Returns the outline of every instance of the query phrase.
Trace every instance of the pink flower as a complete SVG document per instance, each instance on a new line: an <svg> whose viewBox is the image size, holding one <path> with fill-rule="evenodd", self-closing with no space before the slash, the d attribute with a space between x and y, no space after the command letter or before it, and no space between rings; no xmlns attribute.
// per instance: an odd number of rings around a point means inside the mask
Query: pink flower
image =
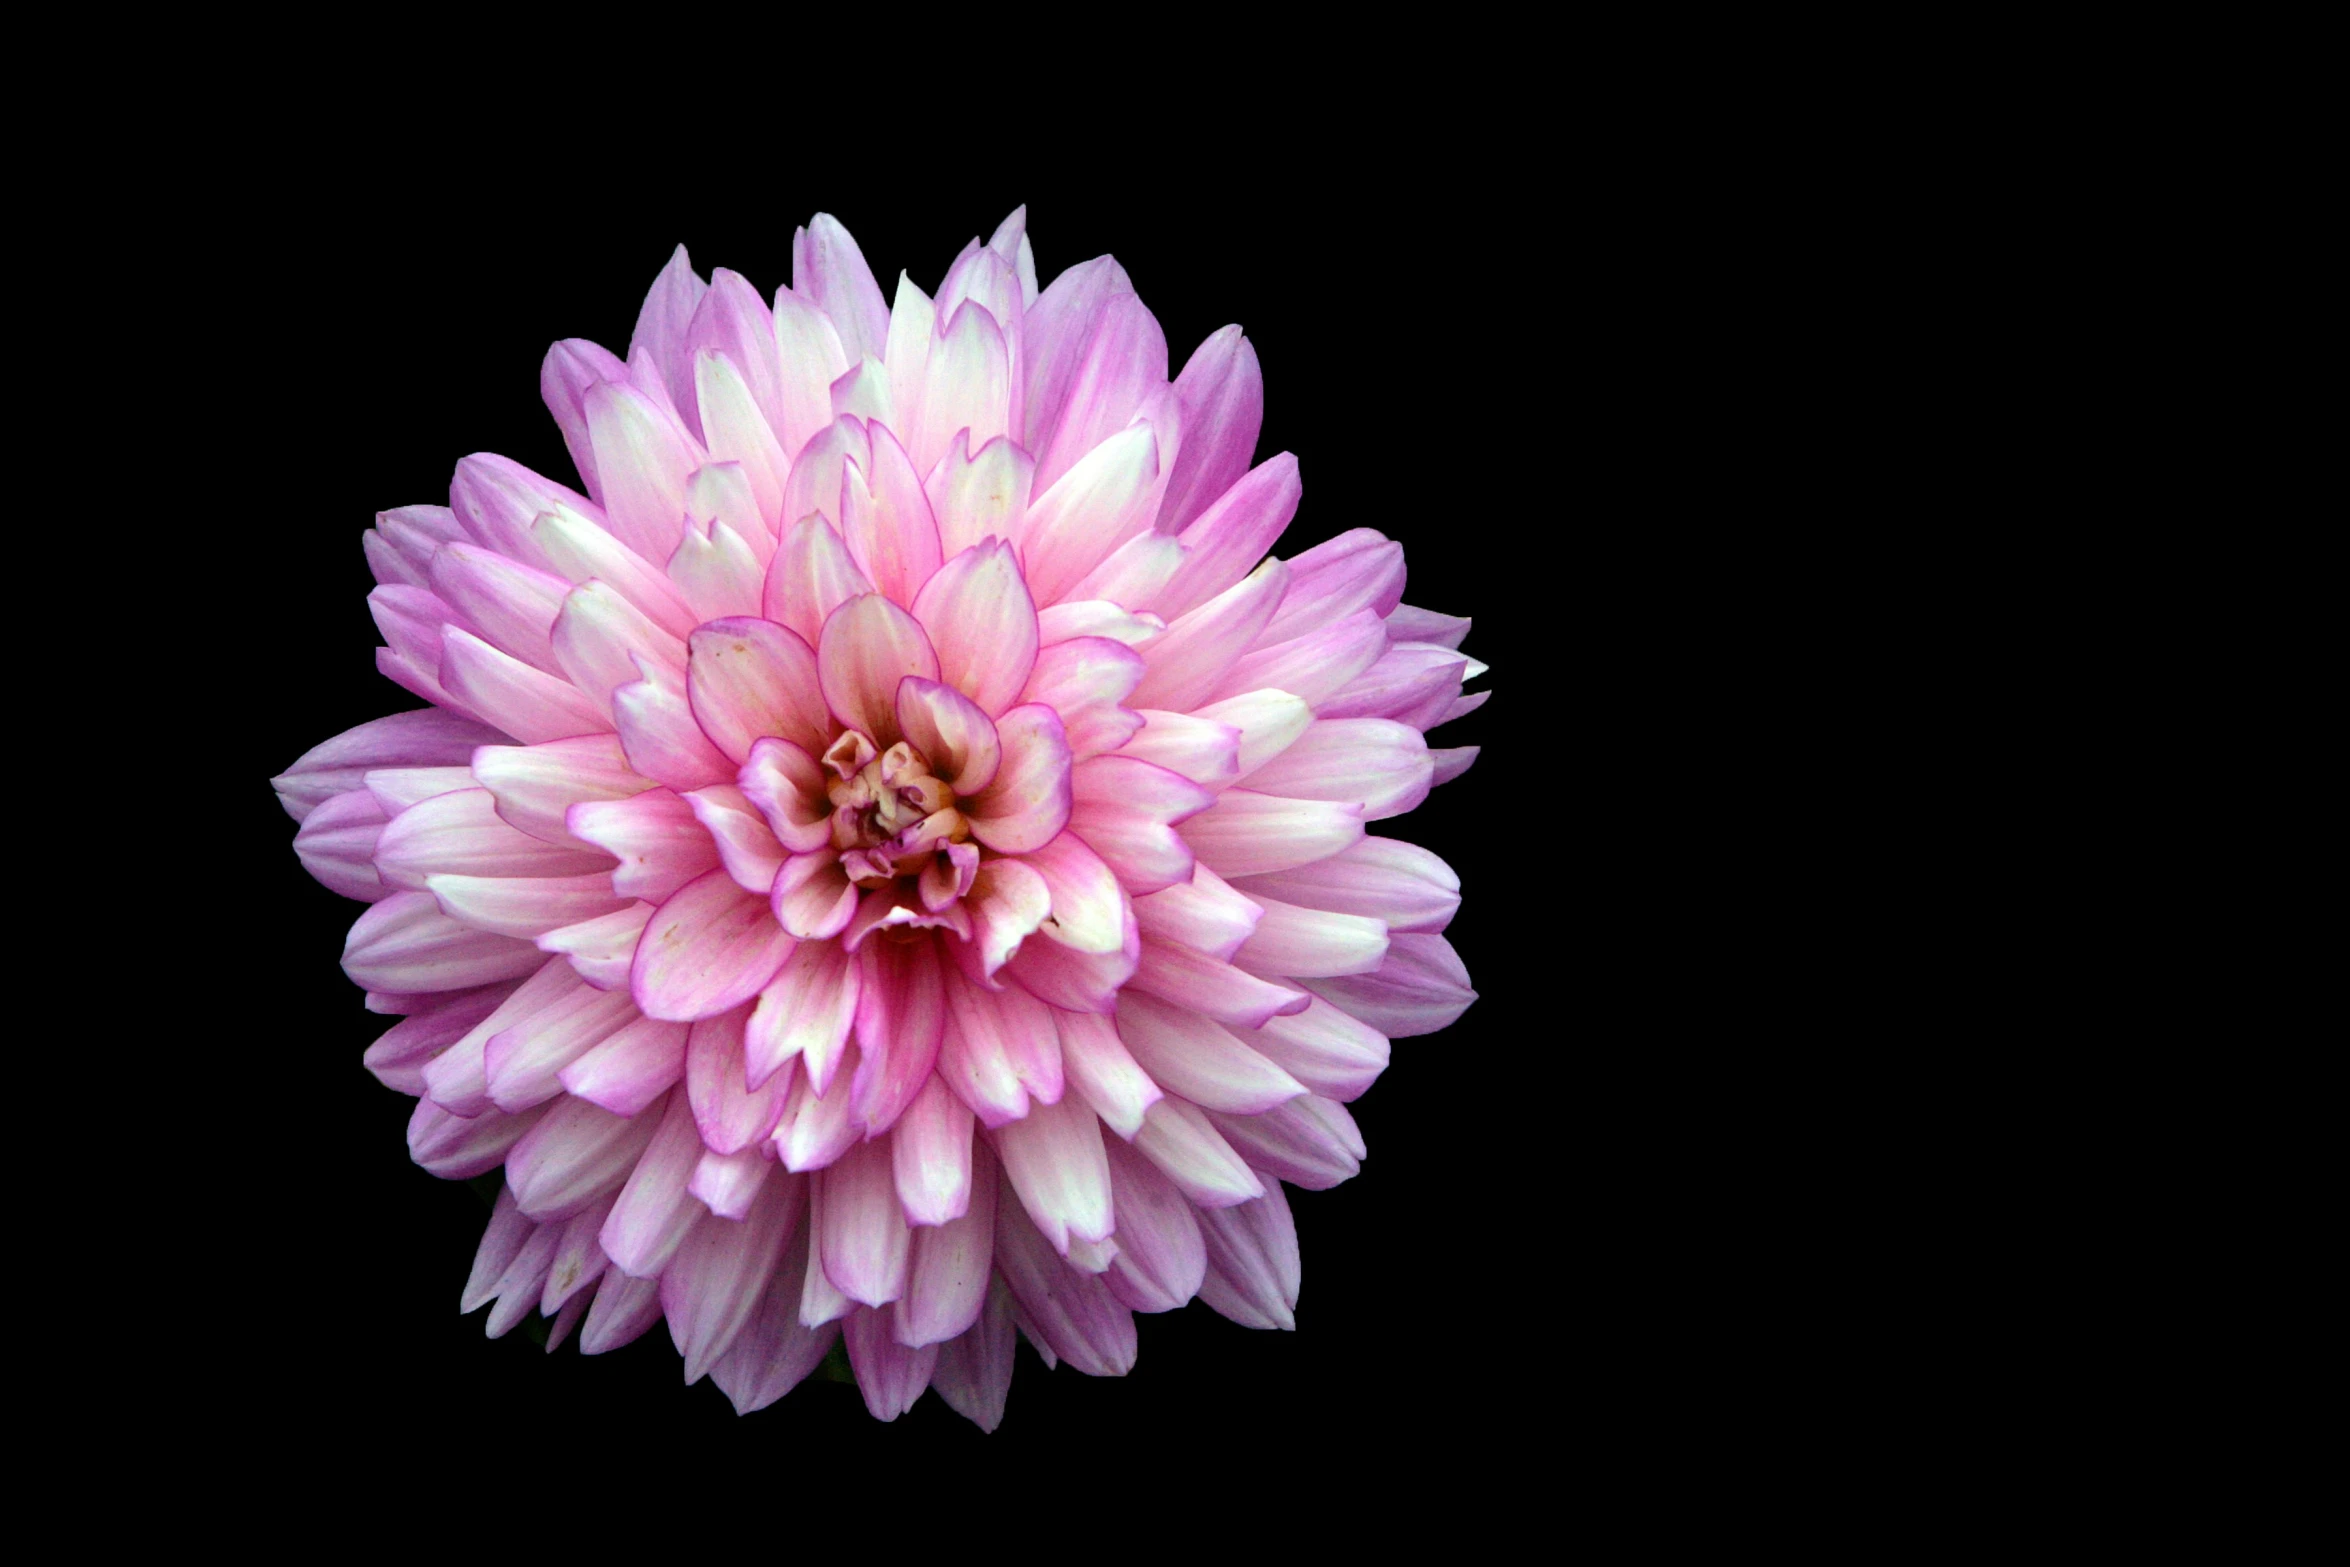
<svg viewBox="0 0 2350 1567"><path fill-rule="evenodd" d="M535 1307L595 1354L667 1321L691 1382L709 1373L744 1412L780 1398L842 1339L870 1411L891 1420L929 1388L990 1430L1004 1411L1016 1328L1048 1359L1113 1376L1135 1363L1134 1315L1204 1301L1248 1326L1291 1327L1300 1261L1282 1183L1320 1190L1353 1175L1365 1150L1345 1107L1386 1065L1390 1039L1445 1028L1475 997L1443 931L1458 903L1458 878L1426 850L1368 831L1467 767L1475 750L1430 750L1424 732L1484 700L1463 695L1465 620L1404 605L1402 546L1361 528L1285 560L1267 557L1301 496L1288 453L1251 468L1263 400L1255 353L1235 326L1212 335L1170 383L1164 334L1109 257L1068 270L1041 294L1019 212L956 259L934 301L903 280L888 302L846 230L824 215L794 237L794 282L769 303L735 273L698 278L681 249L650 291L626 360L579 340L549 350L540 385L580 471L584 494L487 454L459 464L450 504L386 512L367 539L383 673L430 704L328 740L275 780L311 873L369 906L350 931L343 967L397 1023L366 1056L383 1083L418 1097L409 1149L439 1176L506 1175L462 1301L501 1335Z"/></svg>

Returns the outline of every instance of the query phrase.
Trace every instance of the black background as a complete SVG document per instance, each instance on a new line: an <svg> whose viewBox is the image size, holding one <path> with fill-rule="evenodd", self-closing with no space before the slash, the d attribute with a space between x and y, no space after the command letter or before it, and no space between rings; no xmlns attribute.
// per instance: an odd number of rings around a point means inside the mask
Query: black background
<svg viewBox="0 0 2350 1567"><path fill-rule="evenodd" d="M206 1205L191 1342L214 1391L291 1466L403 1474L453 1443L500 1463L689 1460L718 1492L821 1453L879 1464L1034 1465L1253 1485L1299 1453L1358 1454L1365 1497L1442 1472L1502 1483L1536 1458L1523 1433L1561 1418L1582 1292L1567 1019L1574 955L1559 938L1574 864L1564 777L1575 720L1556 666L1571 629L1564 561L1569 316L1544 189L1469 160L1386 166L1333 143L1282 172L1217 180L1143 153L1099 177L973 158L916 175L835 158L816 175L619 168L549 178L543 162L418 167L354 154L326 181L297 149L247 165L216 195L209 234L184 263L215 369L182 387L211 515L188 520L214 547L240 699L208 718L214 851L231 885L193 935L241 976L230 1029L208 1041L237 1132L186 1179L242 1182ZM1328 1193L1292 1193L1305 1262L1296 1333L1249 1332L1201 1306L1140 1319L1140 1363L1118 1381L1047 1370L1024 1349L1002 1429L986 1437L930 1396L891 1427L871 1421L852 1386L813 1382L747 1420L710 1384L686 1388L664 1325L610 1356L546 1355L520 1331L492 1343L456 1303L487 1211L474 1191L415 1169L402 1142L411 1102L373 1082L358 1057L383 1027L336 966L345 930L360 910L302 873L267 779L316 742L416 701L375 674L360 536L378 509L445 500L455 460L481 449L575 480L536 383L546 345L576 335L623 353L644 290L679 241L703 275L723 264L768 293L789 279L791 229L824 209L849 226L888 294L901 267L932 292L958 248L1024 201L1042 282L1086 257L1115 253L1166 330L1173 371L1214 328L1238 320L1261 355L1268 395L1259 455L1298 453L1306 496L1281 555L1355 526L1375 526L1407 547L1410 603L1477 618L1464 649L1494 666L1492 703L1433 738L1486 748L1473 770L1379 832L1431 846L1461 873L1465 904L1450 933L1483 997L1453 1029L1397 1043L1391 1069L1353 1108L1371 1147L1360 1177Z"/></svg>

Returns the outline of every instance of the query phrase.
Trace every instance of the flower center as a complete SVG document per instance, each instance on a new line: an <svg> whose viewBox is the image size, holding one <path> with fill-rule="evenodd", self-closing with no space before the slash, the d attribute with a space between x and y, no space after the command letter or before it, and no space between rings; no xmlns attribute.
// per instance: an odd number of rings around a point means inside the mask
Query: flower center
<svg viewBox="0 0 2350 1567"><path fill-rule="evenodd" d="M938 849L969 842L969 827L946 783L931 774L929 760L910 744L902 741L874 757L871 742L853 732L844 734L824 758L836 775L826 788L833 808L832 833L846 872L859 886L873 887L926 870Z"/></svg>

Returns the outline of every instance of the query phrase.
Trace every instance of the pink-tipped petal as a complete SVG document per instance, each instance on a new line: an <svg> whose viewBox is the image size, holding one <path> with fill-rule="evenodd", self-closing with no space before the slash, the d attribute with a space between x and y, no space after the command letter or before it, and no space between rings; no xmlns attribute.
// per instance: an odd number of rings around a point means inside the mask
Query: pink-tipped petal
<svg viewBox="0 0 2350 1567"><path fill-rule="evenodd" d="M577 1060L562 1069L559 1078L565 1091L618 1116L640 1115L682 1078L689 1031L685 1024L640 1017L607 1037Z"/></svg>
<svg viewBox="0 0 2350 1567"><path fill-rule="evenodd" d="M1293 1330L1301 1277L1298 1243L1293 1217L1278 1183L1271 1183L1263 1198L1244 1204L1201 1212L1198 1217L1209 1262L1199 1297L1225 1317L1251 1328Z"/></svg>
<svg viewBox="0 0 2350 1567"><path fill-rule="evenodd" d="M649 1114L623 1119L579 1098L558 1098L507 1154L507 1178L523 1211L541 1222L566 1219L595 1200L618 1191L658 1128L659 1118Z"/></svg>
<svg viewBox="0 0 2350 1567"><path fill-rule="evenodd" d="M900 682L896 698L896 711L903 736L929 760L931 774L958 796L977 795L993 781L1001 763L1001 750L996 728L982 708L949 684L910 676Z"/></svg>
<svg viewBox="0 0 2350 1567"><path fill-rule="evenodd" d="M1377 919L1300 907L1261 895L1255 900L1265 913L1249 939L1233 956L1234 965L1248 972L1272 978L1302 978L1365 974L1376 970L1384 963L1389 944L1387 927Z"/></svg>
<svg viewBox="0 0 2350 1567"><path fill-rule="evenodd" d="M1215 1129L1200 1108L1170 1095L1152 1106L1131 1146L1165 1174L1197 1207L1212 1208L1229 1206L1264 1196L1266 1186Z"/></svg>
<svg viewBox="0 0 2350 1567"><path fill-rule="evenodd" d="M670 896L648 923L632 964L630 989L640 1008L650 1017L689 1022L725 1011L753 998L775 975L796 945L793 937L775 923L766 898L747 892L722 870L708 872Z"/></svg>
<svg viewBox="0 0 2350 1567"><path fill-rule="evenodd" d="M701 826L690 805L676 793L664 787L618 801L595 801L573 806L564 818L570 834L614 856L620 862L612 874L615 893L656 903L665 900L688 883L720 867L720 858L707 830Z"/></svg>
<svg viewBox="0 0 2350 1567"><path fill-rule="evenodd" d="M1099 1117L1120 1137L1131 1141L1139 1132L1149 1107L1165 1096L1160 1087L1127 1050L1112 1019L1099 1014L1056 1011L1053 1015L1058 1031L1067 1079Z"/></svg>
<svg viewBox="0 0 2350 1567"><path fill-rule="evenodd" d="M908 1223L919 1226L940 1226L963 1215L969 1206L972 1188L973 1113L934 1072L926 1081L891 1133L894 1179Z"/></svg>
<svg viewBox="0 0 2350 1567"><path fill-rule="evenodd" d="M1139 714L1145 723L1116 753L1167 768L1211 790L1218 790L1237 780L1241 732L1236 726L1197 716L1149 709Z"/></svg>
<svg viewBox="0 0 2350 1567"><path fill-rule="evenodd" d="M1318 1096L1305 1096L1253 1117L1209 1113L1210 1121L1255 1170L1306 1189L1319 1190L1332 1188L1358 1173L1366 1148L1359 1130L1342 1103Z"/></svg>
<svg viewBox="0 0 2350 1567"><path fill-rule="evenodd" d="M1000 1426L1006 1407L1017 1341L1010 1292L999 1280L988 1289L986 1303L974 1326L961 1335L940 1345L931 1385L943 1401L988 1433Z"/></svg>
<svg viewBox="0 0 2350 1567"><path fill-rule="evenodd" d="M801 1059L817 1093L827 1092L848 1039L861 989L861 966L835 942L802 942L762 993L745 1029L745 1081L756 1089L793 1060Z"/></svg>
<svg viewBox="0 0 2350 1567"><path fill-rule="evenodd" d="M1306 981L1311 990L1391 1038L1431 1034L1453 1023L1477 999L1464 966L1446 937L1431 933L1392 936L1387 959L1376 972Z"/></svg>
<svg viewBox="0 0 2350 1567"><path fill-rule="evenodd" d="M969 697L988 717L1000 716L1018 697L1036 660L1039 635L1036 609L1011 548L1001 541L976 543L956 554L928 580L914 601L914 612L936 650L940 679Z"/></svg>
<svg viewBox="0 0 2350 1567"><path fill-rule="evenodd" d="M808 1328L799 1322L798 1309L808 1265L808 1224L796 1225L794 1236L748 1323L737 1335L731 1348L711 1366L711 1378L726 1394L740 1416L771 1405L801 1383L820 1365L838 1338L838 1328L829 1324Z"/></svg>
<svg viewBox="0 0 2350 1567"><path fill-rule="evenodd" d="M860 1308L848 1313L841 1329L851 1367L870 1416L886 1423L909 1411L927 1389L937 1361L938 1347L909 1348L897 1342L891 1311Z"/></svg>
<svg viewBox="0 0 2350 1567"><path fill-rule="evenodd" d="M686 1074L687 1094L702 1143L713 1153L728 1155L768 1140L780 1117L788 1084L770 1079L756 1092L747 1087L745 1031L752 1009L746 1005L694 1023L688 1049Z"/></svg>
<svg viewBox="0 0 2350 1567"><path fill-rule="evenodd" d="M889 310L878 283L850 232L829 214L818 213L804 230L794 230L792 293L822 311L834 325L850 362L869 354L877 357L886 351Z"/></svg>
<svg viewBox="0 0 2350 1567"><path fill-rule="evenodd" d="M1246 1115L1259 1113L1307 1092L1305 1086L1210 1018L1131 990L1120 998L1117 1017L1119 1035L1135 1060L1162 1087L1208 1109Z"/></svg>
<svg viewBox="0 0 2350 1567"><path fill-rule="evenodd" d="M1129 698L1130 706L1192 711L1205 702L1228 671L1254 641L1279 604L1286 585L1286 567L1270 558L1238 583L1179 617L1170 617L1166 632L1139 648L1147 670Z"/></svg>
<svg viewBox="0 0 2350 1567"><path fill-rule="evenodd" d="M873 1133L891 1126L912 1102L937 1063L945 1017L945 970L932 937L901 941L886 937L866 943L858 955L862 986L853 1023L861 1058L851 1089L853 1114Z"/></svg>
<svg viewBox="0 0 2350 1567"><path fill-rule="evenodd" d="M917 1346L951 1339L968 1330L981 1314L989 1287L999 1186L996 1163L983 1137L970 1141L967 1177L970 1187L966 1209L943 1224L919 1226L912 1231L905 1292L896 1305L894 1325L899 1342Z"/></svg>
<svg viewBox="0 0 2350 1567"><path fill-rule="evenodd" d="M992 1130L993 1145L1011 1186L1036 1225L1058 1252L1067 1255L1073 1238L1096 1242L1106 1239L1114 1227L1109 1173L1098 1119L1081 1098L1065 1096L1056 1105L1035 1104L1023 1118Z"/></svg>
<svg viewBox="0 0 2350 1567"><path fill-rule="evenodd" d="M548 843L579 849L592 847L569 832L565 817L571 805L631 798L657 785L629 768L616 735L606 733L576 737L528 747L482 746L470 756L472 778L494 796L496 814L510 825Z"/></svg>
<svg viewBox="0 0 2350 1567"><path fill-rule="evenodd" d="M401 1019L366 1049L363 1065L385 1086L415 1098L425 1093L425 1068L438 1056L477 1027L514 993L517 984L510 982L428 998L425 1004Z"/></svg>
<svg viewBox="0 0 2350 1567"><path fill-rule="evenodd" d="M657 1129L613 1202L598 1233L598 1245L614 1267L637 1277L655 1277L665 1268L705 1210L686 1190L702 1151L691 1111L682 1095L672 1095Z"/></svg>
<svg viewBox="0 0 2350 1567"><path fill-rule="evenodd" d="M614 720L600 705L564 679L539 670L500 651L469 633L450 625L442 633L437 672L439 683L464 709L529 745L614 728Z"/></svg>
<svg viewBox="0 0 2350 1567"><path fill-rule="evenodd" d="M820 1093L812 1084L809 1072L796 1073L773 1139L781 1161L788 1170L801 1171L825 1168L863 1139L865 1129L850 1110L850 1088L857 1053L852 1042L845 1060L851 1073L837 1074L829 1088Z"/></svg>
<svg viewBox="0 0 2350 1567"><path fill-rule="evenodd" d="M895 1190L890 1144L885 1138L856 1143L816 1176L821 1227L818 1236L824 1271L835 1287L852 1300L870 1306L884 1305L898 1298L904 1289L910 1233Z"/></svg>
<svg viewBox="0 0 2350 1567"><path fill-rule="evenodd" d="M764 617L782 625L813 647L818 641L827 618L845 601L872 591L872 585L852 559L846 545L824 515L806 515L787 528L770 567L762 598Z"/></svg>
<svg viewBox="0 0 2350 1567"><path fill-rule="evenodd" d="M729 876L745 890L766 898L790 852L775 836L763 811L738 788L727 783L689 791L683 796L699 822L709 832Z"/></svg>
<svg viewBox="0 0 2350 1567"><path fill-rule="evenodd" d="M1010 539L1027 512L1034 472L1034 461L1017 444L1002 438L986 441L972 452L965 434L958 431L926 482L926 491L940 530L942 551L950 561L986 538Z"/></svg>
<svg viewBox="0 0 2350 1567"><path fill-rule="evenodd" d="M1058 1098L1060 1064L1059 1045L1049 1008L1025 992L1011 988L992 992L967 982L958 971L944 974L947 1015L937 1065L938 1076L990 1127L998 1127L1029 1112L1031 1081L1051 1084Z"/></svg>
<svg viewBox="0 0 2350 1567"><path fill-rule="evenodd" d="M319 883L344 896L368 902L380 901L399 889L384 882L374 862L380 837L389 818L383 803L364 787L329 799L307 814L294 840L295 851L303 866Z"/></svg>
<svg viewBox="0 0 2350 1567"><path fill-rule="evenodd" d="M738 1221L711 1214L701 1218L661 1277L660 1302L674 1341L683 1358L686 1383L697 1382L736 1341L773 1279L806 1208L801 1181L785 1174L766 1181L748 1214Z"/></svg>
<svg viewBox="0 0 2350 1567"><path fill-rule="evenodd" d="M351 927L341 964L353 982L372 990L414 993L461 990L517 978L539 971L546 958L527 942L475 930L446 915L428 892L404 891L372 904Z"/></svg>
<svg viewBox="0 0 2350 1567"><path fill-rule="evenodd" d="M1163 532L1179 532L1244 476L1252 459L1263 416L1263 382L1257 354L1238 325L1228 325L1210 336L1193 353L1174 383L1182 414L1184 437L1157 524Z"/></svg>
<svg viewBox="0 0 2350 1567"><path fill-rule="evenodd" d="M1229 590L1255 570L1293 517L1303 494L1296 457L1284 452L1257 467L1233 485L1200 515L1185 526L1177 537L1187 552L1173 579L1150 600L1134 607L1148 609L1171 623Z"/></svg>
<svg viewBox="0 0 2350 1567"><path fill-rule="evenodd" d="M961 804L974 838L1000 854L1020 855L1044 846L1067 825L1071 805L1070 752L1060 717L1049 707L1030 703L1002 713L996 727L1003 757L991 785Z"/></svg>
<svg viewBox="0 0 2350 1567"><path fill-rule="evenodd" d="M1433 933L1445 929L1460 906L1460 877L1440 857L1412 843L1367 836L1337 855L1285 871L1246 879L1235 889L1244 896L1263 895L1305 907L1381 920L1392 932Z"/></svg>
<svg viewBox="0 0 2350 1567"><path fill-rule="evenodd" d="M749 757L755 742L765 736L778 736L811 753L820 753L833 736L819 684L815 651L798 634L772 621L744 617L711 621L696 630L689 642L688 686L691 708L702 729L728 758L739 765Z"/></svg>
<svg viewBox="0 0 2350 1567"><path fill-rule="evenodd" d="M502 742L505 736L472 719L433 708L396 714L362 724L312 748L271 781L289 815L299 822L325 800L363 788L365 773L380 768L464 765L479 747Z"/></svg>
<svg viewBox="0 0 2350 1567"><path fill-rule="evenodd" d="M860 893L842 870L838 852L825 848L792 856L778 873L772 892L771 913L780 928L799 940L828 940L843 933L856 913Z"/></svg>
<svg viewBox="0 0 2350 1567"><path fill-rule="evenodd" d="M429 1100L420 1100L407 1128L407 1145L414 1163L441 1179L469 1180L498 1167L512 1149L548 1112L544 1106L513 1116L492 1110L470 1118L457 1116Z"/></svg>
<svg viewBox="0 0 2350 1567"><path fill-rule="evenodd" d="M1050 1240L1040 1232L1016 1197L1007 1192L998 1199L995 1261L1028 1322L1056 1355L1089 1376L1123 1376L1135 1363L1137 1345L1131 1311L1117 1300L1099 1275L1076 1270L1059 1256Z"/></svg>
<svg viewBox="0 0 2350 1567"><path fill-rule="evenodd" d="M939 673L937 659L920 624L907 611L878 594L864 594L846 601L826 619L818 646L818 662L822 691L836 719L868 736L884 751L902 738L895 711L898 683L909 675L935 681Z"/></svg>
<svg viewBox="0 0 2350 1567"><path fill-rule="evenodd" d="M1081 952L1049 937L1026 942L1003 971L1035 997L1063 1010L1107 1013L1113 1010L1119 989L1133 978L1141 949L1137 930L1129 923L1117 951L1098 953Z"/></svg>
<svg viewBox="0 0 2350 1567"><path fill-rule="evenodd" d="M852 556L881 593L909 607L940 567L942 558L938 528L912 460L886 425L876 420L871 426L872 468L849 467L844 476L842 529Z"/></svg>
<svg viewBox="0 0 2350 1567"><path fill-rule="evenodd" d="M1305 1010L1309 999L1301 992L1283 987L1184 946L1152 939L1141 942L1140 959L1132 979L1132 988L1233 1027L1260 1028L1271 1018Z"/></svg>
<svg viewBox="0 0 2350 1567"><path fill-rule="evenodd" d="M1318 995L1304 1011L1273 1018L1260 1029L1235 1028L1236 1036L1318 1094L1341 1102L1359 1097L1386 1067L1390 1054L1388 1035Z"/></svg>
<svg viewBox="0 0 2350 1567"><path fill-rule="evenodd" d="M1372 529L1358 527L1288 559L1290 581L1282 605L1260 639L1268 646L1316 631L1366 607L1382 619L1397 606L1405 576L1402 546Z"/></svg>
<svg viewBox="0 0 2350 1567"><path fill-rule="evenodd" d="M1219 796L1214 806L1182 824L1181 834L1201 862L1226 878L1238 879L1292 869L1343 851L1363 837L1362 813L1351 804L1293 799L1234 788Z"/></svg>
<svg viewBox="0 0 2350 1567"><path fill-rule="evenodd" d="M1117 1215L1119 1251L1104 1279L1112 1294L1133 1310L1153 1313L1178 1309L1198 1294L1208 1261L1197 1212L1183 1192L1144 1156L1114 1140L1106 1148Z"/></svg>
<svg viewBox="0 0 2350 1567"><path fill-rule="evenodd" d="M1109 638L1088 637L1063 641L1041 651L1022 697L1024 701L1045 703L1061 715L1073 758L1079 761L1123 746L1139 732L1143 719L1122 706L1144 672L1143 661L1133 648Z"/></svg>
<svg viewBox="0 0 2350 1567"><path fill-rule="evenodd" d="M563 955L586 982L605 990L625 989L635 947L654 906L641 900L610 914L554 930L537 937L534 943L540 951Z"/></svg>
<svg viewBox="0 0 2350 1567"><path fill-rule="evenodd" d="M789 740L768 736L755 741L737 778L738 788L763 814L774 837L792 853L808 853L832 846L832 805L826 793L827 780L823 766L810 751Z"/></svg>

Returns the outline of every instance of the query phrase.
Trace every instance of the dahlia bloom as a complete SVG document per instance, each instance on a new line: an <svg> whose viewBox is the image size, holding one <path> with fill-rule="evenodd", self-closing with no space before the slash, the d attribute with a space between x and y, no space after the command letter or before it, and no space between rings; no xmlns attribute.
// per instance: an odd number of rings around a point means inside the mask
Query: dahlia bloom
<svg viewBox="0 0 2350 1567"><path fill-rule="evenodd" d="M327 887L363 902L342 966L393 1025L365 1056L382 1083L416 1097L409 1151L440 1177L505 1176L461 1303L502 1335L535 1308L596 1354L666 1321L690 1383L708 1374L745 1413L802 1381L840 1339L871 1413L892 1420L929 1388L986 1429L1003 1416L1017 1331L1048 1361L1115 1376L1136 1362L1134 1316L1200 1300L1246 1326L1292 1327L1300 1254L1282 1184L1326 1189L1356 1172L1365 1149L1346 1107L1386 1066L1390 1039L1446 1027L1475 997L1445 936L1460 884L1441 859L1365 826L1409 811L1475 753L1428 748L1424 732L1483 700L1463 694L1465 620L1404 605L1402 546L1359 528L1285 560L1267 556L1301 497L1291 455L1251 466L1263 401L1256 354L1236 326L1214 333L1170 382L1165 337L1113 259L1075 266L1040 293L1021 212L958 256L934 299L903 278L888 301L848 232L824 215L794 236L793 283L768 302L737 274L695 275L682 247L648 293L626 359L577 339L549 350L540 386L580 472L580 491L488 454L459 463L449 504L388 511L366 537L382 673L431 705L364 724L313 749L276 780L303 864Z"/></svg>

